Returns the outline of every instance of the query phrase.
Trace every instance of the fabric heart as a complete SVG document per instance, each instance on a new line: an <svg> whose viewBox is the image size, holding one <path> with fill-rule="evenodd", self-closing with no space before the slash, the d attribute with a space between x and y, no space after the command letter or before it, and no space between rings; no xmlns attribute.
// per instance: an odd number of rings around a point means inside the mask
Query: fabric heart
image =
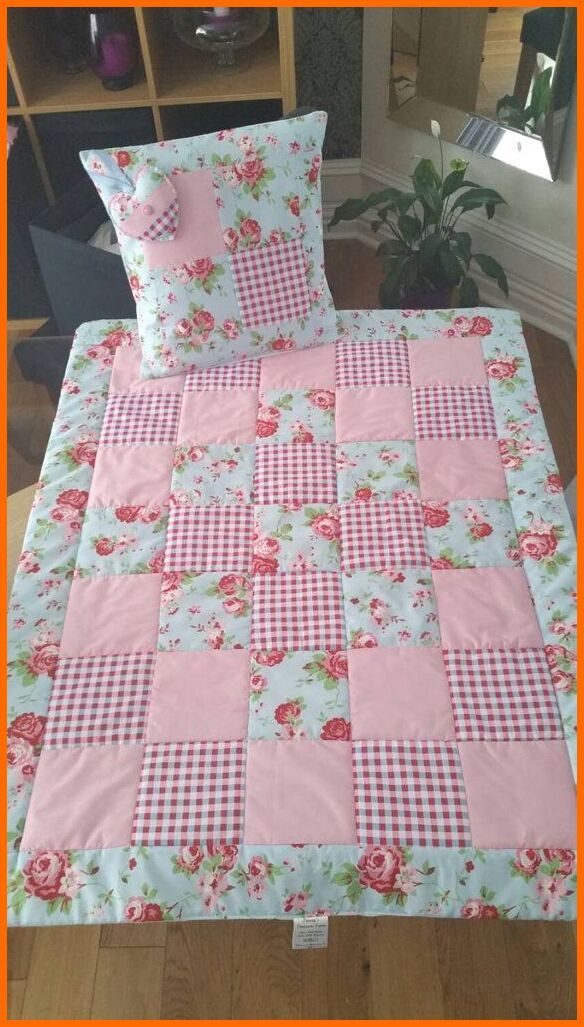
<svg viewBox="0 0 584 1027"><path fill-rule="evenodd" d="M124 234L133 238L152 241L173 241L178 228L179 205L176 191L171 179L156 167L146 165L137 172L133 192L118 192L110 200L109 209L112 220L117 229Z"/></svg>

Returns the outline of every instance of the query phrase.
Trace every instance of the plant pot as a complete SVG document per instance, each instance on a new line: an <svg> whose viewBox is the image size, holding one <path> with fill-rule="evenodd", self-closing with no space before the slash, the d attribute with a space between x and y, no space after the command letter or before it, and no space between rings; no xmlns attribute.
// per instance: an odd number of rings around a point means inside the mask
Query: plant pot
<svg viewBox="0 0 584 1027"><path fill-rule="evenodd" d="M447 288L419 293L410 293L404 296L403 305L405 309L436 309L449 308L454 305L456 290L449 287L445 287Z"/></svg>

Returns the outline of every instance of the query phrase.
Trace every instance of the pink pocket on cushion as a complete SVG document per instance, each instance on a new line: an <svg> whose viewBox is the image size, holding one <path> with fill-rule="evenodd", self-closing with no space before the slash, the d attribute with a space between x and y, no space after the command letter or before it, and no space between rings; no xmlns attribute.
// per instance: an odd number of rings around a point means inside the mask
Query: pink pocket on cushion
<svg viewBox="0 0 584 1027"><path fill-rule="evenodd" d="M410 359L411 381L413 387L429 385L450 384L465 385L486 384L486 372L480 338L444 339L412 340L408 342Z"/></svg>
<svg viewBox="0 0 584 1027"><path fill-rule="evenodd" d="M561 848L572 849L576 842L575 801L574 783L566 745L563 741L498 742L458 742L463 771L473 846L480 848L504 848L517 849Z"/></svg>
<svg viewBox="0 0 584 1027"><path fill-rule="evenodd" d="M349 681L352 733L354 739L455 739L454 727L449 690L441 649L432 647L404 647L348 650Z"/></svg>
<svg viewBox="0 0 584 1027"><path fill-rule="evenodd" d="M438 609L440 630L443 646L448 649L516 648L543 647L543 642L527 581L523 568L489 568L437 570L432 573Z"/></svg>
<svg viewBox="0 0 584 1027"><path fill-rule="evenodd" d="M246 790L246 812L244 840L248 844L356 844L351 748L351 743L339 741L293 740L285 741L258 740L249 742Z"/></svg>
<svg viewBox="0 0 584 1027"><path fill-rule="evenodd" d="M173 265L179 265L194 259L210 256L217 256L227 251L218 214L211 170L205 168L193 171L180 172L170 177L177 195L179 204L179 219L177 231L172 241L158 242L143 241L144 253L148 268L166 268Z"/></svg>
<svg viewBox="0 0 584 1027"><path fill-rule="evenodd" d="M139 506L158 506L168 504L169 498L175 446L168 444L160 445L139 445L131 447L117 447L99 446L91 485L88 506L93 507L114 507L122 505Z"/></svg>
<svg viewBox="0 0 584 1027"><path fill-rule="evenodd" d="M419 439L416 444L422 499L447 501L469 499L508 499L506 480L497 443L494 439Z"/></svg>
<svg viewBox="0 0 584 1027"><path fill-rule="evenodd" d="M108 745L79 749L43 750L37 767L32 795L22 841L22 849L46 849L58 851L70 849L96 849L126 846L130 844L133 818L144 748L140 745Z"/></svg>
<svg viewBox="0 0 584 1027"><path fill-rule="evenodd" d="M212 444L255 443L258 401L257 393L253 390L184 392L178 432L178 444L193 443L201 445Z"/></svg>
<svg viewBox="0 0 584 1027"><path fill-rule="evenodd" d="M200 652L158 652L150 700L150 707L146 737L148 742L168 742L243 739L247 732L249 684L249 653L245 650L235 650Z"/></svg>
<svg viewBox="0 0 584 1027"><path fill-rule="evenodd" d="M411 391L408 387L398 386L339 389L336 396L336 442L407 440L415 438Z"/></svg>
<svg viewBox="0 0 584 1027"><path fill-rule="evenodd" d="M139 574L81 579L77 577L72 583L60 648L60 656L76 656L142 652L156 649L161 583L161 574Z"/></svg>

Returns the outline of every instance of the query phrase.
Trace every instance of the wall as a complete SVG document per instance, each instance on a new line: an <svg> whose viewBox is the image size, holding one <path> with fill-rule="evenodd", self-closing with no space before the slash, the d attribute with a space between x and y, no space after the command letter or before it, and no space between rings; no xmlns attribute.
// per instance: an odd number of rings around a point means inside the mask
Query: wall
<svg viewBox="0 0 584 1027"><path fill-rule="evenodd" d="M297 105L326 109L329 115L324 151L325 159L342 159L359 157L361 150L361 109L363 8L296 8L295 13L295 49L297 84Z"/></svg>
<svg viewBox="0 0 584 1027"><path fill-rule="evenodd" d="M529 321L565 339L574 350L575 331L576 147L575 108L570 111L558 180L549 182L485 157L472 155L472 178L498 190L507 200L507 208L498 208L494 219L489 223L483 215L469 214L466 226L473 236L475 249L490 253L502 263L508 275L511 289L508 302L493 284L477 275L484 301L513 306ZM391 30L391 9L369 9L364 10L361 162L344 162L327 166L324 189L325 217L339 200L349 195L360 195L354 191L359 175L362 194L384 183L403 188L417 156L436 156L436 142L431 136L392 122L385 114ZM447 143L447 154L469 158L469 152ZM375 238L364 223L356 229L366 241L373 242Z"/></svg>

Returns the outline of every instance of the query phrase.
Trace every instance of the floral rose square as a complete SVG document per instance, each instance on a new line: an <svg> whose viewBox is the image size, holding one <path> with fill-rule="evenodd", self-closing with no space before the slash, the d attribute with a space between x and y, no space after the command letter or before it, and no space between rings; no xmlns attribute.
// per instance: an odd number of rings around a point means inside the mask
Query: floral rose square
<svg viewBox="0 0 584 1027"><path fill-rule="evenodd" d="M168 510L155 505L147 506L120 505L113 508L91 508L86 511L77 558L76 570L81 576L149 573L160 572L163 566L168 516Z"/></svg>
<svg viewBox="0 0 584 1027"><path fill-rule="evenodd" d="M476 500L472 501L457 501L449 503L428 502L422 503L427 545L433 569L486 567L493 566L513 566L521 562L516 529L510 505L507 500Z"/></svg>
<svg viewBox="0 0 584 1027"><path fill-rule="evenodd" d="M178 571L163 573L161 595L158 642L158 648L162 651L192 651L210 649L236 649L249 647L251 600L251 580L248 575L236 573L198 573Z"/></svg>
<svg viewBox="0 0 584 1027"><path fill-rule="evenodd" d="M430 574L410 569L405 570L370 571L360 570L342 574L346 628L349 648L373 648L377 646L423 645L440 646L440 636L433 584Z"/></svg>
<svg viewBox="0 0 584 1027"><path fill-rule="evenodd" d="M398 440L385 442L364 442L344 443L337 446L338 497L340 502L360 501L364 502L397 499L415 499L419 494L418 474L415 442Z"/></svg>
<svg viewBox="0 0 584 1027"><path fill-rule="evenodd" d="M327 651L300 651L271 650L252 652L250 689L249 736L253 738L276 739L320 738L327 741L347 740L351 737L347 674L347 653L341 650Z"/></svg>
<svg viewBox="0 0 584 1027"><path fill-rule="evenodd" d="M258 409L256 434L258 443L289 443L335 442L335 393L333 389L316 388L304 390L268 390L260 394L260 400Z"/></svg>
<svg viewBox="0 0 584 1027"><path fill-rule="evenodd" d="M256 506L254 531L252 564L253 572L257 574L314 570L340 570L340 522L338 508L335 504L306 505L292 504Z"/></svg>
<svg viewBox="0 0 584 1027"><path fill-rule="evenodd" d="M171 505L202 505L249 504L253 499L253 484L255 447L251 445L204 445L186 444L175 447L170 499Z"/></svg>

